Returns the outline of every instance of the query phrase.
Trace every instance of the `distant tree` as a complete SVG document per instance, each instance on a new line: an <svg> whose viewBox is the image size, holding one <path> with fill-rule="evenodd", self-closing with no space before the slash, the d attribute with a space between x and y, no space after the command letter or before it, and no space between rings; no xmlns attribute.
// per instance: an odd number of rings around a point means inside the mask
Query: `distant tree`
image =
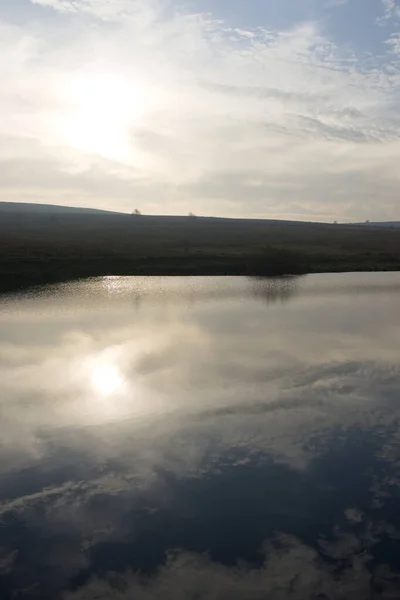
<svg viewBox="0 0 400 600"><path fill-rule="evenodd" d="M132 213L132 215L137 216L138 216L142 215L141 211L139 209L135 209Z"/></svg>
<svg viewBox="0 0 400 600"><path fill-rule="evenodd" d="M189 212L188 215L189 218L195 218L196 216L193 212Z"/></svg>
<svg viewBox="0 0 400 600"><path fill-rule="evenodd" d="M368 220L366 220L365 223L368 224L371 222Z"/></svg>
<svg viewBox="0 0 400 600"><path fill-rule="evenodd" d="M332 223L335 225L339 224L338 223L336 220Z"/></svg>

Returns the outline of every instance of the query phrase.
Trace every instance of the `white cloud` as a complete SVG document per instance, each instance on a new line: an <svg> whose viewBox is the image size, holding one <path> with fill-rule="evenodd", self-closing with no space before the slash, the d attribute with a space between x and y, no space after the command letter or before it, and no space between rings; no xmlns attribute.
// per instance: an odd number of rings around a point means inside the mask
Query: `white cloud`
<svg viewBox="0 0 400 600"><path fill-rule="evenodd" d="M3 174L0 199L72 203L131 210L134 203L146 212L185 213L189 210L204 214L311 217L317 220L373 218L396 218L400 122L396 110L399 67L392 63L390 70L377 65L369 70L356 57L345 53L322 34L316 23L304 23L285 31L233 28L209 15L185 13L160 1L32 0L39 12L44 6L56 9L53 19L29 21L20 27L2 24L0 74L9 84L0 92L0 107L4 118L0 126L0 170Z"/></svg>
<svg viewBox="0 0 400 600"><path fill-rule="evenodd" d="M393 34L387 41L386 39L386 44L389 46L391 53L395 55L400 57L400 34Z"/></svg>
<svg viewBox="0 0 400 600"><path fill-rule="evenodd" d="M388 21L387 20L400 17L400 6L397 0L380 0L384 10L384 14L380 20L382 22Z"/></svg>
<svg viewBox="0 0 400 600"><path fill-rule="evenodd" d="M207 515L204 503L226 470L256 463L264 469L252 473L257 491L261 480L281 490L272 501L262 492L265 518L253 518L248 509L237 503L240 519L259 532L270 519L274 528L281 528L274 509L277 501L290 530L296 520L308 543L282 536L265 547L265 564L257 570L246 566L227 568L198 555L176 554L145 582L130 572L119 575L120 588L105 574L64 595L68 598L192 598L201 581L204 598L264 597L307 598L322 594L331 599L367 597L372 573L376 582L379 566L370 564L370 554L380 560L380 541L399 535L390 523L382 523L372 503L385 501L385 487L397 485L399 456L398 355L399 326L392 326L400 277L384 273L380 290L366 277L349 274L273 281L227 279L216 283L207 277L182 291L180 279L146 280L127 278L106 279L61 288L39 300L41 309L33 297L3 299L0 320L3 342L0 352L2 459L0 473L3 485L0 519L6 533L21 521L30 540L40 528L47 545L36 555L13 562L15 552L24 545L24 537L4 536L8 547L0 548L0 572L14 567L15 586L28 585L21 573L36 574L39 567L61 588L85 570L96 567L96 551L110 543L138 543L141 538L136 522L145 522L144 533L161 529L161 551L184 546L188 531L197 545L196 530L190 528L198 513ZM117 393L108 398L91 389L87 358L94 358L100 368L114 364L130 384L126 399ZM341 443L352 440L356 429L356 447L366 451L362 459L373 467L361 476L367 495L349 489L349 470L342 479L332 467L332 450L341 466L351 454ZM194 500L180 501L178 481L189 478ZM183 505L188 527L169 538L175 513L180 519ZM318 524L326 523L332 536L312 527L313 506L320 508ZM333 571L316 550L319 546L322 555L343 561L343 569ZM126 564L141 569L140 554L128 549ZM297 294L294 310L282 310L281 301ZM349 463L350 474L359 472L359 456ZM304 505L291 490L305 490L312 490L303 496ZM383 470L374 467L377 457L388 462ZM212 529L219 523L212 510L209 516ZM233 499L238 484L228 475L234 489L227 496ZM250 491L245 495L251 508L254 499ZM195 494L198 481L202 487L206 494ZM264 301L277 302L265 311ZM269 532L260 534L259 548ZM158 540L151 540L158 557ZM217 488L215 505L222 504ZM315 547L307 546L312 532ZM330 501L333 488L338 505ZM365 447L364 439L378 442Z"/></svg>
<svg viewBox="0 0 400 600"><path fill-rule="evenodd" d="M92 282L90 294L78 283L74 295L59 303L64 288L42 302L41 312L31 299L17 305L10 299L0 319L3 341L0 351L0 375L2 390L0 434L3 452L8 454L0 470L41 457L50 443L71 445L70 432L79 431L72 444L96 462L108 452L132 456L138 451L134 467L151 469L161 463L186 473L194 471L214 440L219 439L219 448L254 447L298 468L307 464L312 455L304 447L304 441L338 426L378 427L397 418L397 407L387 412L387 402L395 398L399 371L397 361L399 330L385 319L386 312L369 319L376 302L376 288L357 282L337 287L331 277L323 284L310 277L300 282L222 281L217 287L209 279L183 291L179 281L134 282L128 279ZM116 370L126 384L112 399L98 395L97 373L106 367ZM299 312L288 312L283 323L280 302L298 294ZM400 286L397 278L387 284L386 293L394 298ZM182 454L182 434L189 431L191 452ZM365 307L349 300L349 294L359 295L362 289ZM275 303L271 320L265 320L265 302ZM243 308L243 297L254 304L248 314ZM132 310L133 298L138 301L140 320ZM223 316L215 309L223 300L225 308ZM90 422L91 435L80 435ZM248 334L257 328L258 339ZM43 429L50 433L43 438Z"/></svg>
<svg viewBox="0 0 400 600"><path fill-rule="evenodd" d="M145 4L140 0L30 0L34 4L51 8L61 13L74 14L85 13L103 20L112 20L129 15L130 16L141 14L145 14L150 15L154 14L154 9L158 4L157 0L148 0Z"/></svg>
<svg viewBox="0 0 400 600"><path fill-rule="evenodd" d="M227 567L196 553L181 552L170 552L166 563L154 577L145 579L130 571L118 575L110 573L104 578L96 577L76 591L65 594L64 600L88 600L94 598L101 600L160 600L164 598L173 598L177 600L189 600L193 598L204 600L216 600L250 598L257 600L272 597L281 600L295 600L299 598L323 598L327 600L338 600L349 597L360 600L369 596L372 590L371 575L364 560L355 558L347 563L339 573L320 557L316 550L291 536L280 534L270 543L266 544L264 565L258 570L244 564L236 567ZM387 567L385 574L379 578L381 586L389 593L393 593L398 583L396 575ZM347 547L349 543L346 539L343 543ZM376 571L377 580L379 575L379 567Z"/></svg>

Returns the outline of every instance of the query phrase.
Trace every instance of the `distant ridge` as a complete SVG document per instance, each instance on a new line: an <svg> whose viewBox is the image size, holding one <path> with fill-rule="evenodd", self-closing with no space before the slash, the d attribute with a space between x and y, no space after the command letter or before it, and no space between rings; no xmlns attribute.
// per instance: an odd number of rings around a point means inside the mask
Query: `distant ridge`
<svg viewBox="0 0 400 600"><path fill-rule="evenodd" d="M106 216L124 218L131 217L131 213L101 209L55 205L51 204L10 202L0 202L0 219L2 215L29 214L33 217L39 218L48 215L71 216ZM193 215L196 222L212 222L230 224L228 223L258 224L274 223L279 224L294 225L302 223L312 225L312 222L300 221L281 219L242 217L224 217ZM146 220L163 222L180 221L187 222L188 215L150 215L144 214L139 216L141 224ZM314 223L317 225L324 225L324 223Z"/></svg>
<svg viewBox="0 0 400 600"><path fill-rule="evenodd" d="M0 202L0 215L5 212L8 213L12 212L25 213L62 213L95 214L125 214L115 211L111 211L103 209L96 209L81 207L66 206L49 204L30 203L8 202Z"/></svg>
<svg viewBox="0 0 400 600"><path fill-rule="evenodd" d="M355 224L359 226L370 227L383 227L400 228L400 221L388 221L386 222L371 222L357 223Z"/></svg>
<svg viewBox="0 0 400 600"><path fill-rule="evenodd" d="M1 215L30 214L39 218L42 216L56 214L68 216L91 215L96 216L131 217L130 213L101 209L82 207L65 206L53 204L33 203L5 202L0 202L0 219ZM260 223L293 226L299 225L326 226L332 226L332 223L325 222L299 221L283 219L260 218L197 216L196 221L227 223L242 223L245 225ZM377 227L392 228L400 228L400 221L374 222L368 222L344 223L340 223L340 226L350 227L373 228ZM187 216L183 215L148 215L144 214L140 219L155 221L160 220L165 222L187 220Z"/></svg>
<svg viewBox="0 0 400 600"><path fill-rule="evenodd" d="M320 273L367 271L400 271L400 224L343 224L289 221L265 219L223 218L184 216L161 216L151 215L135 216L125 213L53 205L0 202L0 293L55 282L111 275L132 276L275 276Z"/></svg>

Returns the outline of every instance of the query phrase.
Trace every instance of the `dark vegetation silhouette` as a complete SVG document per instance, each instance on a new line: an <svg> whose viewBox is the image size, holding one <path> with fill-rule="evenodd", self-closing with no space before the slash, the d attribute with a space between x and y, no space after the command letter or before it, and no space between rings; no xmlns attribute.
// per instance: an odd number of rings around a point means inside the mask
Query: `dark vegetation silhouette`
<svg viewBox="0 0 400 600"><path fill-rule="evenodd" d="M388 226L329 224L267 220L206 218L197 216L161 217L142 215L137 208L133 215L71 208L0 203L0 290L11 290L37 284L94 276L115 275L244 275L267 276L296 275L319 272L400 270L400 231L392 224Z"/></svg>
<svg viewBox="0 0 400 600"><path fill-rule="evenodd" d="M286 275L298 275L307 273L308 269L308 262L307 257L300 252L296 252L287 248L269 246L265 248L249 262L249 273L257 275L275 276Z"/></svg>

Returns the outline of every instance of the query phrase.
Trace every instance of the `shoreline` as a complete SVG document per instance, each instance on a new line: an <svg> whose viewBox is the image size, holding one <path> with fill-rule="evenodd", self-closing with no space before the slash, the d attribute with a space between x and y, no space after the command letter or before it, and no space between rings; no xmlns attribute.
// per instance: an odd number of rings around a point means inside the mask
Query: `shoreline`
<svg viewBox="0 0 400 600"><path fill-rule="evenodd" d="M283 250L283 261L278 250L278 260L273 256L239 256L235 258L227 256L159 257L140 259L118 259L107 257L97 260L61 258L49 260L0 261L0 294L26 290L35 287L97 277L116 276L232 276L271 277L305 275L315 273L363 272L377 272L400 271L400 261L394 257L384 260L377 257L373 260L358 256L345 257L341 256L307 257L285 250Z"/></svg>
<svg viewBox="0 0 400 600"><path fill-rule="evenodd" d="M174 217L158 217L77 213L69 211L55 214L6 212L0 220L0 293L30 288L35 286L100 276L276 276L318 273L400 271L400 229L275 221Z"/></svg>

